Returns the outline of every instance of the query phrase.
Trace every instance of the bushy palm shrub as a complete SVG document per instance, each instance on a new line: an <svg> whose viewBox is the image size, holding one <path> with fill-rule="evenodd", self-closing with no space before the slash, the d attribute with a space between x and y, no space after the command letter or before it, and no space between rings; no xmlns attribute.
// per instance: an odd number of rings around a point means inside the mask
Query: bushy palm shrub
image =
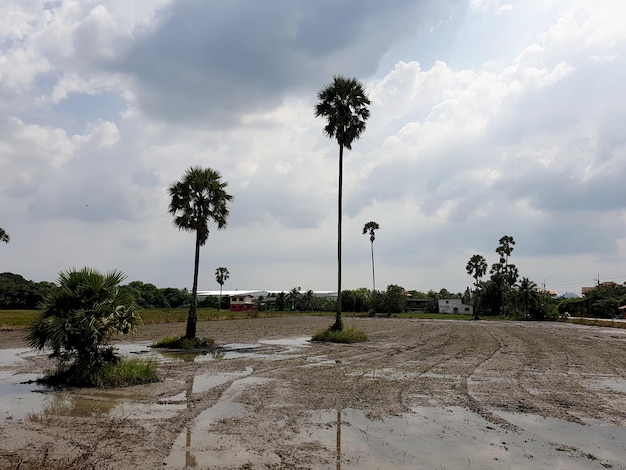
<svg viewBox="0 0 626 470"><path fill-rule="evenodd" d="M51 292L45 299L42 312L30 329L27 337L30 346L39 350L47 348L53 350L49 356L58 360L58 368L54 378L61 382L84 385L94 385L94 379L105 366L118 363L120 359L108 342L115 335L132 333L140 321L133 297L126 292L120 291L119 284L126 278L121 272L116 270L103 274L93 269L86 267L80 270L68 270L60 273L58 281L59 288Z"/></svg>

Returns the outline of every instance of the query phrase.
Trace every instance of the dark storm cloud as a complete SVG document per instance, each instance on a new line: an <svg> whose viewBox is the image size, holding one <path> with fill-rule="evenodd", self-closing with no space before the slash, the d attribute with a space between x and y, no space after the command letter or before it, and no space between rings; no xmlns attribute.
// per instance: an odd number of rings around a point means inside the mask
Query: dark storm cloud
<svg viewBox="0 0 626 470"><path fill-rule="evenodd" d="M190 121L198 117L209 117L212 125L234 122L241 114L277 104L289 93L300 91L310 94L337 74L365 77L375 72L381 59L393 44L419 29L437 23L450 14L450 10L457 1L440 2L434 7L430 1L400 0L392 4L375 1L263 1L206 2L198 0L179 1L161 13L161 22L156 29L137 39L116 66L136 79L136 92L143 109L165 120Z"/></svg>

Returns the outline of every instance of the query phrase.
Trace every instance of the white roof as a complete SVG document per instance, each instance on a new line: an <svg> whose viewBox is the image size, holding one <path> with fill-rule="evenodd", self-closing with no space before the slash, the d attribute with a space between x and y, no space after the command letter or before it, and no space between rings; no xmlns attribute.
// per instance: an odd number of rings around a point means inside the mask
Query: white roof
<svg viewBox="0 0 626 470"><path fill-rule="evenodd" d="M221 295L225 297L240 296L244 296L249 295L254 297L258 297L262 296L266 297L270 294L277 294L281 292L288 294L290 290L222 290ZM314 297L336 297L337 293L336 291L313 291ZM209 296L220 296L220 290L211 290L209 291L198 291L197 295L202 297ZM300 294L305 294L307 291L301 291Z"/></svg>

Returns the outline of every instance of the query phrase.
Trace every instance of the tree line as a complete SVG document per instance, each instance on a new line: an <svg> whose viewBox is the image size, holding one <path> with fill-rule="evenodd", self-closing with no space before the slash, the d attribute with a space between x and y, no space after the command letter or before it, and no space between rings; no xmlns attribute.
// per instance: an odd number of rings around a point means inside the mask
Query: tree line
<svg viewBox="0 0 626 470"><path fill-rule="evenodd" d="M538 320L567 315L602 318L613 318L619 314L618 308L626 303L626 285L619 285L613 282L600 284L584 293L583 298L567 299L557 299L528 278L520 277L518 268L510 261L516 242L512 236L506 235L501 237L495 251L498 257L489 270L490 279L482 280L487 273L488 264L484 256L477 254L472 255L466 266L466 271L474 280L474 289L471 295L476 320L481 315L501 315L516 319L524 318Z"/></svg>

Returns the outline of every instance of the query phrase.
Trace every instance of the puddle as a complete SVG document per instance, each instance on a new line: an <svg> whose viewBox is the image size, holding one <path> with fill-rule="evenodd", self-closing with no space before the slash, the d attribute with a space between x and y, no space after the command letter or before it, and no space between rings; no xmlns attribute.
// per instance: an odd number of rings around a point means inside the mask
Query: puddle
<svg viewBox="0 0 626 470"><path fill-rule="evenodd" d="M626 381L622 380L612 380L607 379L603 380L599 380L591 382L590 385L591 388L600 389L609 389L613 391L626 394Z"/></svg>
<svg viewBox="0 0 626 470"><path fill-rule="evenodd" d="M254 370L250 367L241 372L236 372L212 374L204 374L196 375L193 380L192 393L195 394L204 392L208 390L251 374Z"/></svg>
<svg viewBox="0 0 626 470"><path fill-rule="evenodd" d="M213 427L222 420L239 417L245 414L245 407L234 400L244 388L265 382L269 379L248 377L235 380L222 395L217 403L199 414L191 426L187 427L176 439L168 456L164 463L167 468L181 468L194 467L200 464L201 468L210 468L228 463L229 467L237 468L250 462L258 460L259 456L246 448L245 443L241 443L231 436L223 435L213 432ZM279 459L274 463L280 463Z"/></svg>
<svg viewBox="0 0 626 470"><path fill-rule="evenodd" d="M472 413L459 407L446 409L421 407L413 409L413 413L376 420L369 419L360 411L351 409L310 412L310 426L293 438L303 446L314 442L321 443L336 459L337 469L369 469L390 468L397 469L438 468L522 469L533 468L547 468L579 470L610 468L620 468L626 457L626 428L596 423L585 426L532 416L505 414L501 415L521 428L521 433L508 432Z"/></svg>
<svg viewBox="0 0 626 470"><path fill-rule="evenodd" d="M22 383L35 380L41 376L34 374L13 374L9 372L3 371L0 374L0 419L19 419L23 418L32 412L41 408L45 402L47 387L34 383Z"/></svg>
<svg viewBox="0 0 626 470"><path fill-rule="evenodd" d="M173 416L186 406L186 395L182 394L150 405L137 402L137 397L121 397L117 395L99 395L91 392L80 395L48 389L42 385L32 383L26 384L20 382L38 379L41 375L29 374L16 375L9 371L0 371L0 419L18 419L27 418L35 420L53 416L94 417L99 416L124 417L134 419L168 418ZM308 337L261 340L255 344L237 343L226 345L220 353L200 352L189 353L149 348L152 342L117 342L113 344L122 357L136 357L161 363L183 361L209 361L251 357L267 360L279 360L296 357L292 352L308 346ZM197 394L236 380L240 385L242 380L252 373L253 369L249 368L241 372L199 375L194 378L192 393ZM24 361L27 356L37 354L32 349L21 348L17 349L0 349L0 367L10 367Z"/></svg>
<svg viewBox="0 0 626 470"><path fill-rule="evenodd" d="M5 367L12 366L21 362L25 361L25 356L33 356L37 354L31 349L25 348L12 348L10 349L0 349L0 367Z"/></svg>

